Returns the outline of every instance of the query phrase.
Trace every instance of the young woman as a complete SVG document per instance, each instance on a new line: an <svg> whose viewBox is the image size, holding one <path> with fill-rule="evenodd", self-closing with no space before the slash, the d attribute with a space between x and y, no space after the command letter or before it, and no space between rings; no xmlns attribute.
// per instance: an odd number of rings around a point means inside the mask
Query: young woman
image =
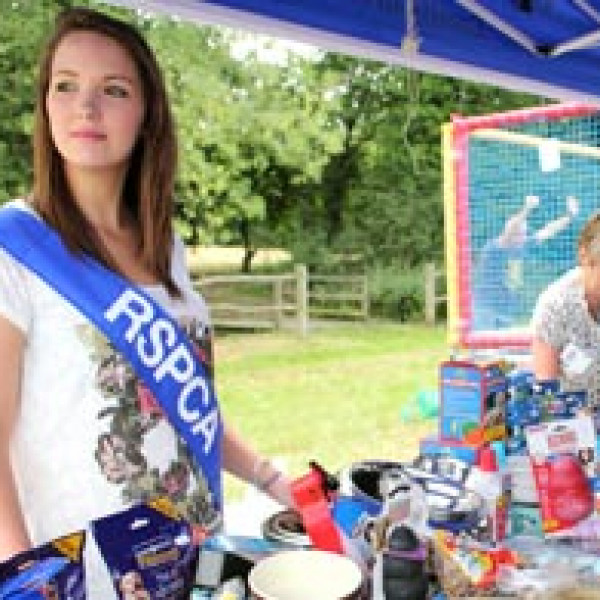
<svg viewBox="0 0 600 600"><path fill-rule="evenodd" d="M221 525L221 509L198 461L167 418L156 397L114 344L62 295L2 247L0 251L0 560L61 535L85 528L90 521L154 496L168 495L186 518L212 532ZM183 243L174 235L171 219L176 158L176 140L162 77L152 52L137 31L129 25L92 10L77 8L63 12L41 58L34 132L34 180L31 198L13 202L10 206L46 223L79 261L91 257L150 296L180 324L211 380L211 337L208 311L201 297L194 292L185 267ZM215 430L224 468L248 481L255 482L280 503L291 506L289 483L270 463L259 456L226 425ZM112 590L99 559L93 559L88 571L91 598L111 598Z"/></svg>

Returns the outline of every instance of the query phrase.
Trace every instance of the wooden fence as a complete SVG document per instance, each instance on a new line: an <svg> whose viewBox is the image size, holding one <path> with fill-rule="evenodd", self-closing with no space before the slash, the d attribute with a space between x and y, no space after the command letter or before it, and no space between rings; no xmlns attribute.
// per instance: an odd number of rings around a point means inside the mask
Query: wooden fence
<svg viewBox="0 0 600 600"><path fill-rule="evenodd" d="M242 329L294 329L304 334L308 331L310 318L355 319L367 320L369 316L369 296L366 274L356 275L339 275L309 274L305 265L297 265L293 271L285 274L270 275L237 274L200 277L195 279L195 285L207 300L211 309L213 324L218 327ZM433 263L426 263L424 273L425 305L425 320L427 324L435 324L439 307L448 301L443 289L444 272Z"/></svg>
<svg viewBox="0 0 600 600"><path fill-rule="evenodd" d="M368 292L366 275L310 275L305 265L297 265L293 272L277 275L258 275L244 274L209 276L195 279L195 285L207 300L210 306L213 324L217 327L259 329L292 328L304 334L308 331L310 318L334 318L367 319L369 314Z"/></svg>
<svg viewBox="0 0 600 600"><path fill-rule="evenodd" d="M308 280L308 303L310 316L358 319L366 320L369 316L369 298L367 278L366 274L354 275L336 275L310 274Z"/></svg>

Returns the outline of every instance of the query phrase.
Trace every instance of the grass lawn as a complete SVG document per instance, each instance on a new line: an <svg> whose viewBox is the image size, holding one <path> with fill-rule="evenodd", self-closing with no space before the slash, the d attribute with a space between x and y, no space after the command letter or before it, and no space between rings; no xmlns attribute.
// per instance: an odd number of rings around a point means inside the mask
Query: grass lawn
<svg viewBox="0 0 600 600"><path fill-rule="evenodd" d="M306 338L286 332L239 334L216 332L215 339L217 389L224 415L250 441L263 453L282 460L289 474L294 477L306 474L309 459L315 459L332 472L359 460L378 459L407 460L417 455L419 438L436 431L438 421L406 414L406 403L414 403L418 390L437 388L437 369L440 361L448 356L445 326L429 327L423 325L373 322L368 324L344 324L328 325L312 330ZM226 498L238 499L243 491L242 484L227 476L225 483Z"/></svg>

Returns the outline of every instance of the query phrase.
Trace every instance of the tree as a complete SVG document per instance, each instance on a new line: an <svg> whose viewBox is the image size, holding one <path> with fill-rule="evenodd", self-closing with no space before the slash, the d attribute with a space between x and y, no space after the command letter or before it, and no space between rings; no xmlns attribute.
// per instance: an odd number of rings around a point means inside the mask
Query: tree
<svg viewBox="0 0 600 600"><path fill-rule="evenodd" d="M243 63L231 57L230 45L236 38L231 32L212 28L198 28L183 24L174 24L176 30L167 32L164 25L155 25L152 30L154 44L163 58L180 131L184 132L181 141L181 167L178 182L178 215L188 242L195 244L212 240L222 243L242 243L246 250L242 268L249 271L255 247L271 243L277 239L275 231L287 218L304 186L319 183L323 167L340 144L339 130L332 128L327 104L323 102L320 82L307 76L306 62L292 58L285 68L263 63L251 57ZM190 55L200 57L192 63L187 59Z"/></svg>
<svg viewBox="0 0 600 600"><path fill-rule="evenodd" d="M59 9L71 5L67 0L16 0L8 4L2 14L2 26L0 30L0 77L2 81L0 88L0 160L0 202L27 194L31 186L31 146L30 141L33 125L33 113L35 97L34 84L39 50L45 34Z"/></svg>
<svg viewBox="0 0 600 600"><path fill-rule="evenodd" d="M492 87L434 75L423 74L387 64L334 54L327 56L316 68L336 72L341 79L338 91L341 97L338 119L345 133L343 150L332 158L326 168L323 181L324 215L327 246L358 249L375 261L400 261L408 265L416 265L428 260L440 260L443 252L443 208L441 194L441 124L449 121L453 113L462 112L473 115L538 104L544 100L528 95L509 92Z"/></svg>

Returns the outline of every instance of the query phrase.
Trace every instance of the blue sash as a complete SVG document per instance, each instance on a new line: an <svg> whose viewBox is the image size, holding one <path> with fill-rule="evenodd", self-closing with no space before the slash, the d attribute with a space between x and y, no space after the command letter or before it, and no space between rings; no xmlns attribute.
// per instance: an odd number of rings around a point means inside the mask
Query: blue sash
<svg viewBox="0 0 600 600"><path fill-rule="evenodd" d="M28 212L15 207L4 206L0 211L0 246L64 297L100 329L113 344L129 361L138 375L153 394L176 431L185 440L207 481L215 509L222 510L221 457L222 424L216 396L211 382L191 343L179 326L151 297L90 257L77 257L65 247L58 234L40 219Z"/></svg>

